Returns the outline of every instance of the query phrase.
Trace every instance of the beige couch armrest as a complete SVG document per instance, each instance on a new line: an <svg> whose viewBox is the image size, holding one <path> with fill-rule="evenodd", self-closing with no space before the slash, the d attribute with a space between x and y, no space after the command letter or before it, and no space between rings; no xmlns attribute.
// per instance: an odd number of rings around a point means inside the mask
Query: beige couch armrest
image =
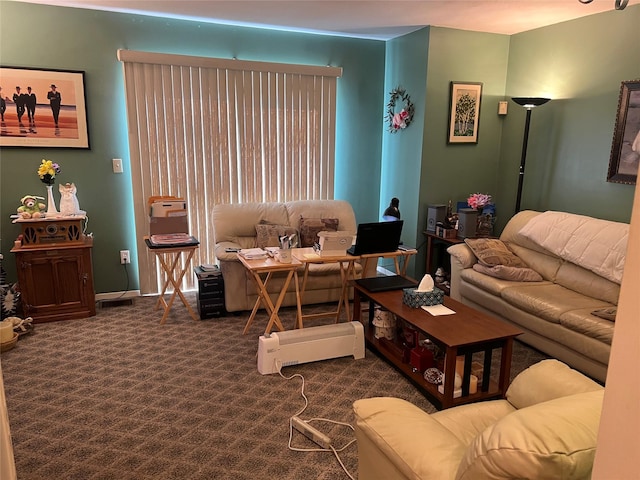
<svg viewBox="0 0 640 480"><path fill-rule="evenodd" d="M460 289L461 279L461 274L464 269L472 268L473 264L477 263L477 258L466 244L460 243L451 246L447 248L447 251L450 255L450 282L451 280L450 297L458 301L461 301Z"/></svg>
<svg viewBox="0 0 640 480"><path fill-rule="evenodd" d="M447 248L447 252L451 255L451 261L452 265L455 264L462 269L468 268L472 268L473 264L477 263L478 259L473 253L471 249L464 243L460 243L451 246Z"/></svg>
<svg viewBox="0 0 640 480"><path fill-rule="evenodd" d="M549 359L536 363L516 376L506 393L506 398L515 408L520 409L565 396L604 389L603 387L578 371L572 369L565 364L555 359Z"/></svg>
<svg viewBox="0 0 640 480"><path fill-rule="evenodd" d="M353 403L356 419L356 435L358 440L359 480L386 478L426 478L444 480L453 478L466 448L453 434L428 414L416 406L399 398L380 397L359 400Z"/></svg>
<svg viewBox="0 0 640 480"><path fill-rule="evenodd" d="M241 248L239 244L232 242L226 241L215 244L214 251L215 256L218 260L225 261L239 261L237 258L237 253L233 252L226 252L226 248L232 248L237 249Z"/></svg>

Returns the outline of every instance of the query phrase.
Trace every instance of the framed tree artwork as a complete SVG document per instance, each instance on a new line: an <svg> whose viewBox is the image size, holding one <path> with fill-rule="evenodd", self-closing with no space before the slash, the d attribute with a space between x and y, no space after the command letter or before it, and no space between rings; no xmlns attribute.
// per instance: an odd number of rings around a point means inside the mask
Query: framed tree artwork
<svg viewBox="0 0 640 480"><path fill-rule="evenodd" d="M84 72L79 71L23 68L1 66L0 71L0 109L1 113L0 136L0 147L42 147L89 148L89 142L84 81Z"/></svg>
<svg viewBox="0 0 640 480"><path fill-rule="evenodd" d="M479 122L482 88L483 84L478 82L452 82L450 90L450 111L449 126L448 143L478 143L478 138Z"/></svg>
<svg viewBox="0 0 640 480"><path fill-rule="evenodd" d="M607 180L609 182L636 185L640 160L640 79L632 81L622 81L618 104L618 109L614 131Z"/></svg>

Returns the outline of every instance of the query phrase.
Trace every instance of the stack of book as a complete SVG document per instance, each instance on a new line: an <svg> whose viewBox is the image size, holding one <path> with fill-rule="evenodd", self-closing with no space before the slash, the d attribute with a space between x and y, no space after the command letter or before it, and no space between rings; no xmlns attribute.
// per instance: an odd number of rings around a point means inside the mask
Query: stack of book
<svg viewBox="0 0 640 480"><path fill-rule="evenodd" d="M218 265L206 264L201 265L197 266L193 269L198 277L199 278L206 278L215 277L221 275L220 269Z"/></svg>

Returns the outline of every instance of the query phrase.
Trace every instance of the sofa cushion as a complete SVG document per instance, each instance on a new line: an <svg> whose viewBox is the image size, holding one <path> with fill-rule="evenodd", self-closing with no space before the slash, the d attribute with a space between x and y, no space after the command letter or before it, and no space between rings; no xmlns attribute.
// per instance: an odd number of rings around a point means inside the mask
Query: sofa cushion
<svg viewBox="0 0 640 480"><path fill-rule="evenodd" d="M611 345L615 324L610 320L601 318L592 314L593 309L589 308L587 309L579 309L570 311L565 313L560 316L560 324L564 327ZM595 311L603 310L610 311L612 307L606 307Z"/></svg>
<svg viewBox="0 0 640 480"><path fill-rule="evenodd" d="M498 239L486 238L477 238L473 239L467 238L465 242L477 257L479 262L487 266L491 266L502 265L516 267L527 267L527 265L521 260L509 249L505 243Z"/></svg>
<svg viewBox="0 0 640 480"><path fill-rule="evenodd" d="M500 419L516 410L507 400L500 399L486 402L476 402L447 409L433 413L430 416L439 423L450 431L463 445L468 446L478 434L482 433L486 428Z"/></svg>
<svg viewBox="0 0 640 480"><path fill-rule="evenodd" d="M503 418L488 428L472 442L460 464L456 478L462 480L518 478L553 479L590 479L595 454L604 390L600 390L562 397L519 410Z"/></svg>
<svg viewBox="0 0 640 480"><path fill-rule="evenodd" d="M494 277L481 273L472 268L467 268L462 271L460 275L464 282L485 290L493 295L500 297L501 293L504 289L513 287L516 285L527 285L531 282L515 282ZM550 282L544 280L544 284L549 285L554 285Z"/></svg>
<svg viewBox="0 0 640 480"><path fill-rule="evenodd" d="M299 220L300 243L300 247L313 247L318 240L318 233L321 231L337 231L339 224L339 218L310 218L301 216Z"/></svg>
<svg viewBox="0 0 640 480"><path fill-rule="evenodd" d="M491 267L479 263L475 263L472 268L479 272L493 277L512 281L529 282L538 282L543 280L542 276L534 270L527 267L512 267L504 265L498 265Z"/></svg>
<svg viewBox="0 0 640 480"><path fill-rule="evenodd" d="M279 247L279 237L286 235L288 236L293 234L297 235L297 229L287 225L279 225L262 222L255 226L256 232L256 247L260 248L269 247Z"/></svg>
<svg viewBox="0 0 640 480"><path fill-rule="evenodd" d="M506 392L506 400L517 409L521 409L562 397L575 394L601 390L602 386L564 363L554 359L548 359L539 362L527 368L516 376Z"/></svg>
<svg viewBox="0 0 640 480"><path fill-rule="evenodd" d="M506 288L501 291L501 297L510 304L552 323L559 323L560 316L564 313L573 310L583 308L589 308L593 309L610 306L605 302L585 296L556 284L538 283L526 283L514 287Z"/></svg>
<svg viewBox="0 0 640 480"><path fill-rule="evenodd" d="M586 296L601 300L615 305L618 301L620 290L620 285L579 266L566 261L561 265L556 274L555 283L582 294Z"/></svg>

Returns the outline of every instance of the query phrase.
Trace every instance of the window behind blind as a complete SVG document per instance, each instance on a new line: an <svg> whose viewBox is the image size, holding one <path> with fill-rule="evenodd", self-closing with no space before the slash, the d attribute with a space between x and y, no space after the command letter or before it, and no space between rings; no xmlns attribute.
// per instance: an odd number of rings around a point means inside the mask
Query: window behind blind
<svg viewBox="0 0 640 480"><path fill-rule="evenodd" d="M209 213L215 203L278 202L301 199L333 199L334 174L336 83L342 68L294 65L219 59L118 50L118 59L123 62L139 264L141 294L159 293L162 285L155 256L148 252L142 238L148 231L147 198L157 195L172 195L188 201L190 233L200 240L200 248L194 257L193 264L214 263L214 234ZM183 288L194 288L193 274L185 275Z"/></svg>

